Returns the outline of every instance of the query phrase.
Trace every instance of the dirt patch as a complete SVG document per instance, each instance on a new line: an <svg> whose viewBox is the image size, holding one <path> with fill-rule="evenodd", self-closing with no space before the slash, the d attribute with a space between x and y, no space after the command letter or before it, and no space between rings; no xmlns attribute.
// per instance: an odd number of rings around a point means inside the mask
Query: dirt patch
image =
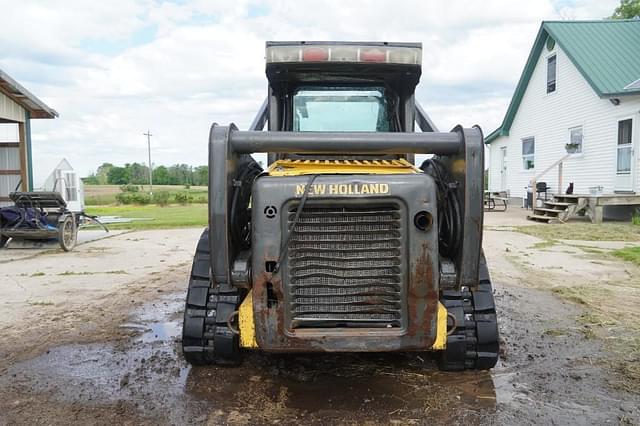
<svg viewBox="0 0 640 426"><path fill-rule="evenodd" d="M1 338L3 352L9 356L0 378L0 423L15 424L322 424L573 424L640 423L640 397L624 388L611 385L612 357L608 341L586 335L585 324L596 330L603 319L594 315L589 305L570 302L547 290L559 284L548 280L559 277L540 272L537 266L523 265L518 259L532 257L519 253L540 240L517 240L531 236L491 231L485 237L486 252L494 279L503 351L498 365L490 372L441 373L437 369L433 357L426 353L273 355L249 351L238 368L208 367L193 368L186 364L180 352L181 317L188 266L180 266L179 254L171 263L157 261L151 268L127 269L128 274L95 274L90 277L109 289L96 299L71 283L83 276L58 276L47 271L44 277L21 276L20 284L30 287L44 278L70 280L56 286L73 286L65 304L35 306L27 310L46 325L32 330L22 321L12 321L18 335ZM130 235L129 246L156 240L161 237L147 234L142 241ZM120 266L105 264L102 270L121 270ZM64 318L46 323L46 317L55 314ZM184 243L190 252L195 243L195 239ZM549 256L576 256L558 251ZM560 285L571 288L567 278ZM60 272L69 268L60 262Z"/></svg>
<svg viewBox="0 0 640 426"><path fill-rule="evenodd" d="M58 251L44 252L33 258L8 260L2 265L2 284L0 300L0 372L9 364L38 354L54 346L65 343L98 341L124 337L131 333L118 327L138 305L161 295L183 289L191 260L193 248L201 231L197 229L122 234L109 239L90 243L78 248L77 252L66 253ZM12 250L2 250L0 259L12 259Z"/></svg>
<svg viewBox="0 0 640 426"><path fill-rule="evenodd" d="M609 254L617 245L609 242L593 242L589 246L583 241L572 242L556 240L551 244L532 236L503 230L486 232L487 250L490 256L491 266L500 280L508 280L524 287L549 290L558 297L581 306L586 312L576 318L580 332L586 337L602 339L612 354L603 360L614 374L610 381L610 385L640 394L640 327L637 320L640 303L640 267L630 262L622 262Z"/></svg>
<svg viewBox="0 0 640 426"><path fill-rule="evenodd" d="M43 424L47 413L52 416L69 414L83 406L78 422L106 424L112 421L148 422L160 424L264 424L269 423L304 424L515 424L526 418L541 424L569 424L578 418L589 424L626 419L640 420L636 401L628 394L608 389L602 361L607 355L599 341L585 338L572 318L580 314L580 309L542 291L500 285L496 291L501 320L500 327L504 341L502 359L492 372L443 373L438 371L431 355L422 353L269 355L262 353L247 353L240 367L188 367L179 351L180 314L184 292L164 296L152 303L143 304L119 327L135 332L132 337L116 341L58 346L37 357L12 365L0 381L0 406L15 420L25 412L29 398L37 398ZM96 409L105 413L104 421L89 416ZM563 331L558 335L548 335L551 326Z"/></svg>

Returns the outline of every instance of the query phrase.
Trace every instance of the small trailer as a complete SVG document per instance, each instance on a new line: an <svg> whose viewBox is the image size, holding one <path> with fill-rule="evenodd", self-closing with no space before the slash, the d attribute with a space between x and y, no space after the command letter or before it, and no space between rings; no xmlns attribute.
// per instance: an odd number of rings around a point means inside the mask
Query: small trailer
<svg viewBox="0 0 640 426"><path fill-rule="evenodd" d="M102 225L95 217L87 215L83 212L73 212L69 210L66 202L60 193L51 191L52 192L14 192L9 195L15 206L0 209L0 249L5 247L9 239L33 240L40 241L57 239L63 251L70 251L76 246L78 227L87 220L99 224L108 232L107 228Z"/></svg>

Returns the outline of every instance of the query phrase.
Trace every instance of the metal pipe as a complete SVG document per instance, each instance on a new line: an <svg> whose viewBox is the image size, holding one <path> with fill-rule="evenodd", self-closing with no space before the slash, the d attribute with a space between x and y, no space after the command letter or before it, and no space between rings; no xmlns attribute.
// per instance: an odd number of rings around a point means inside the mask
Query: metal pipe
<svg viewBox="0 0 640 426"><path fill-rule="evenodd" d="M246 154L261 152L318 154L339 153L368 154L431 154L448 155L457 154L462 146L461 136L457 133L440 133L434 132L418 133L364 132L287 132L271 131L267 132L253 131L231 131L229 135L229 141L233 151Z"/></svg>
<svg viewBox="0 0 640 426"><path fill-rule="evenodd" d="M418 125L423 132L438 132L438 129L421 105L416 100L415 105L416 121Z"/></svg>
<svg viewBox="0 0 640 426"><path fill-rule="evenodd" d="M268 98L265 99L253 121L248 130L257 131L262 131L266 122L268 118Z"/></svg>

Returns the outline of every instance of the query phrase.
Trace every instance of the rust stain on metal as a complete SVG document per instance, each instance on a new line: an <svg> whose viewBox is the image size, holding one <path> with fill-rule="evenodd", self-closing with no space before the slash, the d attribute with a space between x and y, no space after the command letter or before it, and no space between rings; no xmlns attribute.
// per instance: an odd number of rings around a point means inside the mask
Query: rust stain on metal
<svg viewBox="0 0 640 426"><path fill-rule="evenodd" d="M407 331L407 335L419 337L419 345L426 347L430 346L435 337L434 329L433 325L436 318L438 294L434 284L434 277L433 264L428 243L424 242L421 248L420 255L416 260L409 283L408 294L409 325Z"/></svg>
<svg viewBox="0 0 640 426"><path fill-rule="evenodd" d="M429 244L424 241L419 254L410 263L410 272L406 288L407 318L407 325L405 329L363 329L359 328L319 329L290 329L287 320L287 310L285 284L280 274L262 273L254 277L253 285L256 326L256 337L260 347L265 351L280 352L323 351L327 352L344 351L377 351L422 350L430 348L435 338L435 324L437 312L438 294L434 271L434 265ZM370 304L379 304L381 296L370 295L361 303ZM277 297L277 303L269 304L268 299L269 295Z"/></svg>

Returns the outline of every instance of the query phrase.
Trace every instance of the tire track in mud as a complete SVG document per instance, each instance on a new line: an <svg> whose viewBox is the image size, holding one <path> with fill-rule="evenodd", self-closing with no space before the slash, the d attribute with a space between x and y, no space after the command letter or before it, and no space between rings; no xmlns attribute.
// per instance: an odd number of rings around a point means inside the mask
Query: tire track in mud
<svg viewBox="0 0 640 426"><path fill-rule="evenodd" d="M573 319L579 312L578 307L562 302L547 292L497 284L496 297L504 346L503 358L492 372L441 373L429 355L417 353L276 355L249 353L239 368L206 367L190 368L178 353L183 292L167 295L138 309L123 325L135 334L133 338L105 343L76 344L54 348L41 356L12 365L0 380L0 409L12 420L17 420L28 402L37 399L42 413L50 412L52 418L66 419L79 409L84 415L98 409L107 419L121 422L196 423L262 424L276 422L283 424L369 423L374 424L599 424L607 422L640 422L637 396L612 390L606 385L608 375L601 361L608 355L597 340L584 339ZM566 330L562 335L549 334L547 330Z"/></svg>

